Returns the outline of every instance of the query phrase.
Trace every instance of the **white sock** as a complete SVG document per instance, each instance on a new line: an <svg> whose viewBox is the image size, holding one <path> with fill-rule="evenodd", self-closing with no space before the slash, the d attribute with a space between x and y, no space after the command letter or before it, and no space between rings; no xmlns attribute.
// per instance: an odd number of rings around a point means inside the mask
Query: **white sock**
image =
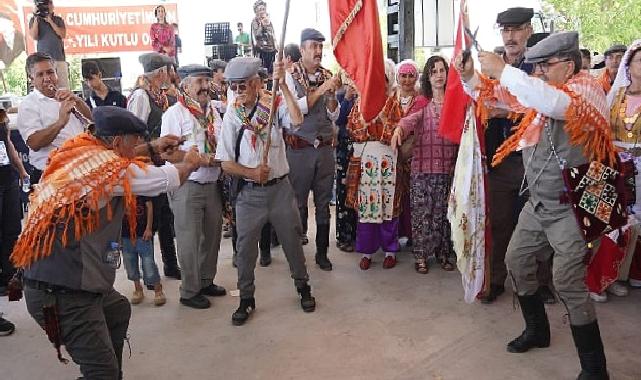
<svg viewBox="0 0 641 380"><path fill-rule="evenodd" d="M395 257L396 253L394 252L386 252L385 255L385 257Z"/></svg>
<svg viewBox="0 0 641 380"><path fill-rule="evenodd" d="M363 257L365 257L371 260L372 256L372 254L363 254Z"/></svg>

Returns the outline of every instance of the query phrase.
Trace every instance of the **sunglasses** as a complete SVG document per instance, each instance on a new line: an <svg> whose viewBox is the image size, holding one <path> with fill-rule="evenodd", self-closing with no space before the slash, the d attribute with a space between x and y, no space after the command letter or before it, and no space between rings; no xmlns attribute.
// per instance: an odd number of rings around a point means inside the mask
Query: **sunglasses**
<svg viewBox="0 0 641 380"><path fill-rule="evenodd" d="M572 61L569 59L563 59L565 60L561 60L554 62L542 62L535 64L535 69L537 68L541 70L544 73L548 73L551 67L556 65L560 63Z"/></svg>
<svg viewBox="0 0 641 380"><path fill-rule="evenodd" d="M232 82L229 84L229 88L234 92L240 91L244 91L246 90L248 86L246 82Z"/></svg>

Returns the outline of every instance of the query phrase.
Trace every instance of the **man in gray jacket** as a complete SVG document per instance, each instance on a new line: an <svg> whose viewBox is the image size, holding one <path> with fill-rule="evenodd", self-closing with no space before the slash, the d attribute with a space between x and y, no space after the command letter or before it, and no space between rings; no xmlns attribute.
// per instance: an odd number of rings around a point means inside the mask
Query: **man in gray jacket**
<svg viewBox="0 0 641 380"><path fill-rule="evenodd" d="M64 361L58 348L63 344L86 379L122 379L121 363L123 343L127 332L131 310L128 300L114 289L115 272L121 262L119 245L122 222L126 210L135 209L135 195L153 196L177 189L199 165L199 156L195 149L188 152L181 163L155 167L134 158L148 153L157 162L159 153L174 149L182 141L175 136L166 136L146 145L139 139L146 134L146 125L132 114L122 108L106 106L94 109L95 137L84 133L69 141L50 157L51 163L33 197L30 214L12 257L15 265L24 269L24 278L26 305L31 316L43 327L58 350L59 360Z"/></svg>

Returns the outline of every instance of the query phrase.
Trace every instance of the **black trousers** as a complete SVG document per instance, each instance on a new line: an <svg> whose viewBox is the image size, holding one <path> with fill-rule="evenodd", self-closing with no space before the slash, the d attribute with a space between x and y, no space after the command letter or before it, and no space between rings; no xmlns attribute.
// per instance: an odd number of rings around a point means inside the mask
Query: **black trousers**
<svg viewBox="0 0 641 380"><path fill-rule="evenodd" d="M12 178L10 179L4 179L0 180L0 286L6 286L9 281L15 273L15 269L10 261L10 257L21 230L21 226L22 212L20 196L20 187L17 179Z"/></svg>
<svg viewBox="0 0 641 380"><path fill-rule="evenodd" d="M178 268L174 238L175 234L174 227L174 216L168 201L167 194L160 194L160 195L152 199L153 205L154 230L158 231L161 254L165 272L174 270Z"/></svg>

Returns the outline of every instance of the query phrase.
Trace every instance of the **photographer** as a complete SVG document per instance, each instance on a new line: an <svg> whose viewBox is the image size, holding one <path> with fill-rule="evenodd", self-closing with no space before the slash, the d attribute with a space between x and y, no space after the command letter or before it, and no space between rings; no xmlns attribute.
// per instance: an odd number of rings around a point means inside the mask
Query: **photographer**
<svg viewBox="0 0 641 380"><path fill-rule="evenodd" d="M276 53L276 49L274 37L274 29L266 11L266 3L262 0L257 0L254 4L253 10L254 8L255 17L251 24L253 52L255 57L261 58L262 63L262 67L267 69L270 74L272 73L273 65Z"/></svg>
<svg viewBox="0 0 641 380"><path fill-rule="evenodd" d="M37 41L37 52L46 53L54 59L58 80L59 87L67 89L69 85L68 80L69 76L67 63L65 61L65 56L63 39L66 37L66 27L62 18L54 14L54 5L52 0L33 0L36 8L29 22L29 33L32 38Z"/></svg>

